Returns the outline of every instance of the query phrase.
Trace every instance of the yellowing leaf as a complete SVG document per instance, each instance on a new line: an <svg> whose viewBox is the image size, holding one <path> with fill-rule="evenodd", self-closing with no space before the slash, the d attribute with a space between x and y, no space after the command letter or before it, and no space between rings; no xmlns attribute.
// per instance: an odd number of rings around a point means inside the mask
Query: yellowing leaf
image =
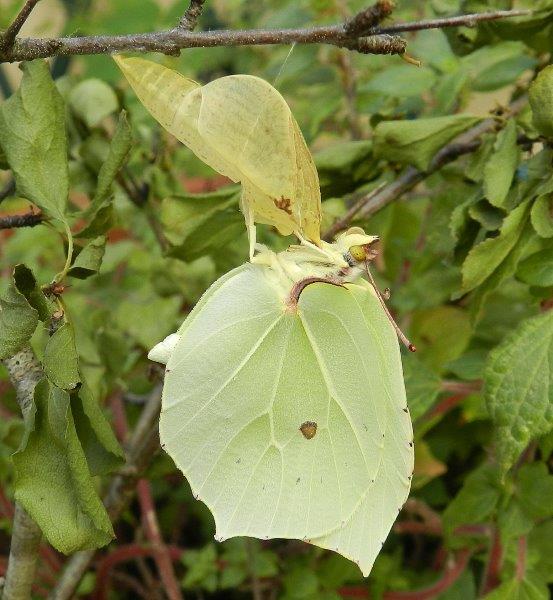
<svg viewBox="0 0 553 600"><path fill-rule="evenodd" d="M241 206L245 217L252 245L255 238L254 222L274 225L283 236L295 233L316 243L320 243L320 192L316 168L299 128L288 106L280 93L264 80L249 75L235 75L221 78L202 86L159 64L139 58L114 58L143 104L160 124L187 146L209 166L243 186Z"/></svg>

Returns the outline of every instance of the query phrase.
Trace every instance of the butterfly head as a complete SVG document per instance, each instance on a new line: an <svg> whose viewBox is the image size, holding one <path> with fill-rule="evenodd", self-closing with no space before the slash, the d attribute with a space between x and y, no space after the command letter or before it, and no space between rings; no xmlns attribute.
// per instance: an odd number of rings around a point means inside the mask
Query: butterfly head
<svg viewBox="0 0 553 600"><path fill-rule="evenodd" d="M379 237L367 235L360 227L352 227L344 233L337 237L335 244L340 250L345 261L351 266L361 266L368 261L372 261L378 254L375 244L379 241Z"/></svg>

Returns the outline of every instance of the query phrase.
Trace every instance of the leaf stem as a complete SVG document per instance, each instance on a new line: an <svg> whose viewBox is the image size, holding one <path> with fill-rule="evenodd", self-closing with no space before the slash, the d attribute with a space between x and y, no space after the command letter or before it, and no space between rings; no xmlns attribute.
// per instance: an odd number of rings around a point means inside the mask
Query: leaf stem
<svg viewBox="0 0 553 600"><path fill-rule="evenodd" d="M55 277L54 282L58 283L64 279L68 272L72 262L74 246L72 233L68 224L64 222L64 227L67 238L68 245L67 252L67 256L65 264L63 270Z"/></svg>

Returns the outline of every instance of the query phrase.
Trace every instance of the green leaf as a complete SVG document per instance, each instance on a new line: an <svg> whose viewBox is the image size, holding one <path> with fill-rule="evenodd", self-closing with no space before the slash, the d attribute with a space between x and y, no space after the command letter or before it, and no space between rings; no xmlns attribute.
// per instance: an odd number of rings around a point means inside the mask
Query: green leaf
<svg viewBox="0 0 553 600"><path fill-rule="evenodd" d="M106 474L121 466L124 461L124 454L103 411L86 382L72 398L72 410L78 437L86 457L91 475L99 475Z"/></svg>
<svg viewBox="0 0 553 600"><path fill-rule="evenodd" d="M510 119L505 127L497 136L494 147L494 151L487 162L484 168L484 178L483 183L485 196L491 204L497 207L503 207L513 179L520 157L520 151L517 144L517 127L515 119Z"/></svg>
<svg viewBox="0 0 553 600"><path fill-rule="evenodd" d="M75 388L81 380L78 369L78 359L73 328L70 323L65 323L49 338L44 351L43 364L45 372L49 380L59 388L69 390Z"/></svg>
<svg viewBox="0 0 553 600"><path fill-rule="evenodd" d="M528 214L529 202L526 201L513 210L505 219L498 236L487 239L472 248L468 254L462 266L463 282L463 291L468 292L483 283L497 268L505 259L519 239L524 228Z"/></svg>
<svg viewBox="0 0 553 600"><path fill-rule="evenodd" d="M450 116L402 121L383 121L378 124L374 132L374 152L376 157L395 162L410 164L415 166L421 170L426 170L438 150L458 135L478 122L481 118L469 115L454 115Z"/></svg>
<svg viewBox="0 0 553 600"><path fill-rule="evenodd" d="M78 83L71 91L69 95L69 103L74 113L90 128L96 126L106 117L117 110L119 105L116 94L110 86L100 79L91 78Z"/></svg>
<svg viewBox="0 0 553 600"><path fill-rule="evenodd" d="M454 534L456 528L462 525L479 523L485 521L495 510L501 494L500 478L497 468L489 464L484 464L469 474L466 479L462 488L445 510L443 516L445 530L450 535Z"/></svg>
<svg viewBox="0 0 553 600"><path fill-rule="evenodd" d="M530 68L534 63L533 59L526 55L527 51L524 44L520 42L509 41L486 45L478 49L461 59L462 68L468 73L472 83L472 89L480 91L487 91L494 90L514 82L519 75L526 69ZM486 10L488 6L480 8L474 8L475 11Z"/></svg>
<svg viewBox="0 0 553 600"><path fill-rule="evenodd" d="M0 106L0 141L15 177L19 194L29 199L42 209L61 221L65 221L65 212L69 187L64 103L52 80L47 63L42 59L22 63L23 77L19 90Z"/></svg>
<svg viewBox="0 0 553 600"><path fill-rule="evenodd" d="M502 584L484 597L487 600L549 600L550 596L546 586L542 586L525 579L519 580L515 578Z"/></svg>
<svg viewBox="0 0 553 600"><path fill-rule="evenodd" d="M44 294L39 286L33 273L26 265L20 264L14 268L14 281L18 291L26 297L28 303L38 312L40 320L47 321L50 317L54 309L54 305Z"/></svg>
<svg viewBox="0 0 553 600"><path fill-rule="evenodd" d="M191 261L206 254L217 253L230 242L240 236L243 232L243 221L238 209L238 197L235 186L211 193L182 196L168 198L163 201L161 209L161 220L166 236L173 246L167 254L186 261Z"/></svg>
<svg viewBox="0 0 553 600"><path fill-rule="evenodd" d="M85 457L76 432L71 410L62 410L69 405L69 397L67 393L53 387L44 379L35 388L35 412L27 423L27 437L22 447L13 457L15 472L15 497L37 523L50 543L59 551L68 554L85 549L103 546L113 538L113 531L106 511L97 494L87 466ZM53 409L52 404L62 408Z"/></svg>
<svg viewBox="0 0 553 600"><path fill-rule="evenodd" d="M90 222L79 232L73 237L80 238L88 239L97 237L105 234L114 225L115 218L113 205L110 203L101 207L94 215Z"/></svg>
<svg viewBox="0 0 553 600"><path fill-rule="evenodd" d="M106 240L105 236L100 236L85 245L77 256L67 274L69 276L80 279L85 279L95 274L99 271L105 251Z"/></svg>
<svg viewBox="0 0 553 600"><path fill-rule="evenodd" d="M509 500L508 505L499 509L497 522L503 543L509 540L528 534L532 529L534 525L534 520L528 516L517 497L512 496Z"/></svg>
<svg viewBox="0 0 553 600"><path fill-rule="evenodd" d="M446 362L456 359L466 350L473 332L468 311L458 307L448 305L417 312L413 315L413 321L411 327L411 336L420 352L420 358L438 372Z"/></svg>
<svg viewBox="0 0 553 600"><path fill-rule="evenodd" d="M539 462L523 465L517 473L516 494L521 506L526 514L530 517L536 520L546 519L553 516L553 503L545 500L548 499L553 499L553 476L549 472L546 464Z"/></svg>
<svg viewBox="0 0 553 600"><path fill-rule="evenodd" d="M183 588L188 589L200 588L211 592L215 591L217 587L218 571L217 562L217 555L214 543L210 543L200 550L192 550L184 553L182 559L183 563L187 568L187 572L182 582Z"/></svg>
<svg viewBox="0 0 553 600"><path fill-rule="evenodd" d="M109 198L112 184L117 174L126 162L129 153L132 146L132 134L126 113L123 109L120 114L116 129L110 144L108 156L102 165L98 174L98 179L95 194L89 207L86 212L87 215L95 214L106 202Z"/></svg>
<svg viewBox="0 0 553 600"><path fill-rule="evenodd" d="M16 288L13 282L0 297L0 360L14 356L20 350L28 343L35 330L38 323L38 313L34 308L30 306L26 299Z"/></svg>
<svg viewBox="0 0 553 600"><path fill-rule="evenodd" d="M533 123L537 130L544 136L549 138L553 137L553 65L549 65L542 70L530 87L529 92L529 99L533 114Z"/></svg>
<svg viewBox="0 0 553 600"><path fill-rule="evenodd" d="M150 348L163 336L169 333L174 326L177 315L182 302L180 298L174 296L163 298L152 293L146 288L135 292L116 305L115 314L118 325L125 330L138 342L145 348Z"/></svg>
<svg viewBox="0 0 553 600"><path fill-rule="evenodd" d="M340 175L345 170L350 171L353 165L357 165L362 161L368 160L372 153L372 141L368 140L352 141L334 143L319 151L314 157L316 166L319 173L324 172Z"/></svg>
<svg viewBox="0 0 553 600"><path fill-rule="evenodd" d="M532 286L545 287L553 286L553 248L549 248L530 255L519 263L516 275L519 279Z"/></svg>
<svg viewBox="0 0 553 600"><path fill-rule="evenodd" d="M534 571L541 579L547 583L553 583L553 519L550 519L535 526L528 536L528 549L538 558L537 563L533 565Z"/></svg>
<svg viewBox="0 0 553 600"><path fill-rule="evenodd" d="M540 237L547 238L553 237L553 194L544 194L536 199L532 207L531 214L531 221L534 228Z"/></svg>
<svg viewBox="0 0 553 600"><path fill-rule="evenodd" d="M500 228L503 222L505 214L501 209L493 207L487 200L483 200L468 207L468 213L471 218L479 223L488 231L495 231Z"/></svg>
<svg viewBox="0 0 553 600"><path fill-rule="evenodd" d="M535 237L529 222L527 222L515 245L509 252L504 260L500 264L491 274L473 293L471 309L473 320L477 320L481 315L481 309L491 293L500 287L500 285L514 275L518 264L521 258L526 252L527 247Z"/></svg>
<svg viewBox="0 0 553 600"><path fill-rule="evenodd" d="M549 367L553 360L553 310L544 314L524 321L497 347L490 353L485 372L485 396L489 412L495 424L497 457L501 467L504 472L514 463L529 441L550 431L553 426L553 406L551 402L553 391L552 371Z"/></svg>
<svg viewBox="0 0 553 600"><path fill-rule="evenodd" d="M434 403L440 393L441 378L422 363L420 359L412 355L408 355L403 358L403 365L407 397L411 417L414 422L425 413Z"/></svg>
<svg viewBox="0 0 553 600"><path fill-rule="evenodd" d="M399 65L397 66L391 66L381 71L371 78L366 84L360 87L359 93L378 93L387 96L400 97L419 96L430 90L436 82L436 76L434 70L427 67L422 67L413 71L410 65ZM408 78L410 85L406 86L405 82Z"/></svg>

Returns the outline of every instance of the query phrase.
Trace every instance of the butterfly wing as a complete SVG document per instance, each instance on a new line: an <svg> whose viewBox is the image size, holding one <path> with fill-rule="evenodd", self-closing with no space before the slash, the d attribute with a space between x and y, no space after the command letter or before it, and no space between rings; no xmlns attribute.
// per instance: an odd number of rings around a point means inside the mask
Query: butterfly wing
<svg viewBox="0 0 553 600"><path fill-rule="evenodd" d="M342 526L320 537L309 540L313 544L336 551L357 563L366 577L409 493L414 463L413 432L407 406L398 340L396 334L368 283L348 284L347 292L334 286L315 284L306 288L301 296L299 314L312 346L318 357L321 369L333 383L335 403L342 403L349 412L357 436L362 440L369 436L380 459L376 475L363 477L364 492L354 511ZM376 419L377 427L369 427L369 421ZM347 380L345 373L355 381ZM349 351L345 348L349 341Z"/></svg>
<svg viewBox="0 0 553 600"><path fill-rule="evenodd" d="M140 58L125 58L117 56L114 58L141 101L156 120L207 164L230 179L243 185L242 207L250 232L254 222L274 225L284 236L296 232L316 243L320 242L320 193L317 173L310 153L286 102L276 89L262 79L246 75L235 75L221 78L203 86L159 64Z"/></svg>
<svg viewBox="0 0 553 600"><path fill-rule="evenodd" d="M263 538L301 538L338 551L356 561L366 574L405 497L412 468L411 433L408 425L397 343L387 321L369 325L365 319L377 312L377 301L366 288L347 289L316 283L303 290L297 313L289 312L260 265L247 265L226 276L209 291L180 331L181 337L168 360L159 430L162 444L188 479L195 495L206 503L214 515L218 539L241 535ZM378 550L374 547L373 538L379 534ZM392 351L391 361L382 353ZM362 520L361 533L355 529Z"/></svg>

